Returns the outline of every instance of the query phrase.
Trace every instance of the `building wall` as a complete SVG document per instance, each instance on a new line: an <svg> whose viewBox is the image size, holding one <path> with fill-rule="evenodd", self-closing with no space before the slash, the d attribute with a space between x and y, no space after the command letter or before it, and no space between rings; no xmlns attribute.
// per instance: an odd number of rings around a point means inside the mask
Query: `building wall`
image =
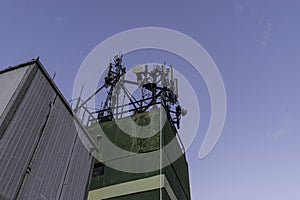
<svg viewBox="0 0 300 200"><path fill-rule="evenodd" d="M5 109L8 105L16 90L21 82L27 71L30 66L27 66L15 71L9 71L5 73L0 74L0 86L2 86L0 92L0 120L2 117L2 115Z"/></svg>
<svg viewBox="0 0 300 200"><path fill-rule="evenodd" d="M35 60L0 72L0 117L0 199L43 199L47 200L58 199L86 199L91 175L91 171L93 164L93 158L82 144L79 135L89 140L85 130L78 121L73 119L73 115L72 111L48 75L39 61ZM87 145L94 146L91 143Z"/></svg>
<svg viewBox="0 0 300 200"><path fill-rule="evenodd" d="M161 116L159 110L153 110L154 114L143 113L113 121L105 122L98 124L92 124L88 129L94 139L97 140L97 136L101 135L100 145L101 149L98 156L99 162L104 164L100 171L95 168L90 189L89 200L104 199L129 199L145 199L162 200L166 199L179 200L190 200L190 194L188 164L180 146L179 142L176 138L176 132L167 120L160 132L160 120ZM157 133L151 137L145 138L134 137L124 132L120 127L121 126L127 130L132 130L132 135L135 135L134 131L142 131L140 130L135 130L129 122L131 119L141 126L147 125L147 116L152 116L151 123L148 127L147 133ZM145 169L157 169L157 170L140 173L129 173L115 169L110 166L125 166L132 169L138 168L142 166ZM117 154L117 151L113 151L109 143L113 143L115 146L132 153L129 157L128 155ZM161 145L166 148L163 149L161 154L155 154L151 157L146 154L159 150ZM173 162L173 157L176 153L181 156ZM158 181L153 183L149 179L153 178ZM160 169L160 165L164 163L166 167ZM173 146L167 145L172 141ZM146 186L140 189L141 184ZM133 191L136 191L132 194L127 194ZM163 178L161 180L156 178L157 177ZM169 191L164 194L163 191Z"/></svg>

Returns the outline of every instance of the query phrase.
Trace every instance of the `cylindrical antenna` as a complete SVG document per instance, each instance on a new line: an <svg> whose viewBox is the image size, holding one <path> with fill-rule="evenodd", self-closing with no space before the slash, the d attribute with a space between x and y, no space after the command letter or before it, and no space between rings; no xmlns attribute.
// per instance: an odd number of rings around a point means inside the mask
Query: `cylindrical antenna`
<svg viewBox="0 0 300 200"><path fill-rule="evenodd" d="M178 98L178 81L175 77L174 82L174 93Z"/></svg>
<svg viewBox="0 0 300 200"><path fill-rule="evenodd" d="M169 70L170 68L170 81L173 81L173 68L170 64Z"/></svg>

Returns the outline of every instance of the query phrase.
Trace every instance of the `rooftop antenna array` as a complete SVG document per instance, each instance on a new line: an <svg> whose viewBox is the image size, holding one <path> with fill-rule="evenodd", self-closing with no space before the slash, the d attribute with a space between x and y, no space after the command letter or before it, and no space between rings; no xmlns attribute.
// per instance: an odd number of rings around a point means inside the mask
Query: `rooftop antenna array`
<svg viewBox="0 0 300 200"><path fill-rule="evenodd" d="M173 70L172 66L166 66L165 62L163 65L154 64L151 68L147 65L138 65L131 68L130 72L135 74L136 80L127 80L125 77L126 69L122 63L122 55L120 54L115 56L108 66L104 80L104 84L91 95L86 100L82 101L80 96L74 111L78 115L80 110L84 109L83 116L88 112L87 124L95 122L102 122L116 120L126 116L130 116L139 113L143 113L162 106L165 110L169 121L175 129L179 129L181 117L187 114L187 110L183 109L179 104L178 97L178 83L177 79L173 77ZM92 112L87 107L87 103L102 90L106 90L107 95L99 108L94 108ZM133 94L129 91L128 87L135 87Z"/></svg>

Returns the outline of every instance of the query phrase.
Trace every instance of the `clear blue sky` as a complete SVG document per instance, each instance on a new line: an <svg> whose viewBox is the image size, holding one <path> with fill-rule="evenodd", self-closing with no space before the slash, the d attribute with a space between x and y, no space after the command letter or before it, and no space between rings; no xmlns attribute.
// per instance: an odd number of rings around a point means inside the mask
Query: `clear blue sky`
<svg viewBox="0 0 300 200"><path fill-rule="evenodd" d="M214 59L222 75L227 92L228 108L226 123L220 140L209 156L202 160L198 160L198 153L209 117L205 115L197 137L188 152L192 196L194 200L300 200L300 105L300 77L300 22L300 1L283 0L273 1L256 0L216 1L200 0L196 1L150 1L132 0L56 1L34 0L14 1L4 0L0 4L0 69L26 61L39 56L51 76L56 72L55 81L67 99L71 98L73 84L77 70L85 57L99 43L114 34L136 27L153 26L169 28L185 33L200 43ZM204 98L200 105L204 113L208 112L209 103L203 93Z"/></svg>

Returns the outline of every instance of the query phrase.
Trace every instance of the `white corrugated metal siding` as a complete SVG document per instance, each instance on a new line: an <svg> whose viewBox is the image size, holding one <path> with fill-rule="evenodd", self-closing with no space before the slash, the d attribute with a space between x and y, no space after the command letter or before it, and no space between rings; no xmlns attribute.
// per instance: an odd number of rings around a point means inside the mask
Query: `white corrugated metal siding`
<svg viewBox="0 0 300 200"><path fill-rule="evenodd" d="M26 72L30 66L26 66L18 70L9 71L5 73L0 74L0 88L1 86L0 95L0 117L1 119L4 110L13 96L17 89L17 88L21 82L21 81L24 77Z"/></svg>
<svg viewBox="0 0 300 200"><path fill-rule="evenodd" d="M79 124L73 120L72 113L65 101L48 76L38 61L29 64L34 67L29 68L25 66L16 68L1 74L0 79L7 74L11 76L15 73L14 77L18 77L12 79L11 88L16 88L14 92L6 91L6 93L12 94L10 100L14 101L8 113L0 126L0 199L63 199L85 199L87 194L88 186L90 178L90 173L93 163L93 158L83 146L78 135L78 130L82 135L86 135L84 128ZM13 99L14 94L18 97ZM1 91L3 86L0 85Z"/></svg>

